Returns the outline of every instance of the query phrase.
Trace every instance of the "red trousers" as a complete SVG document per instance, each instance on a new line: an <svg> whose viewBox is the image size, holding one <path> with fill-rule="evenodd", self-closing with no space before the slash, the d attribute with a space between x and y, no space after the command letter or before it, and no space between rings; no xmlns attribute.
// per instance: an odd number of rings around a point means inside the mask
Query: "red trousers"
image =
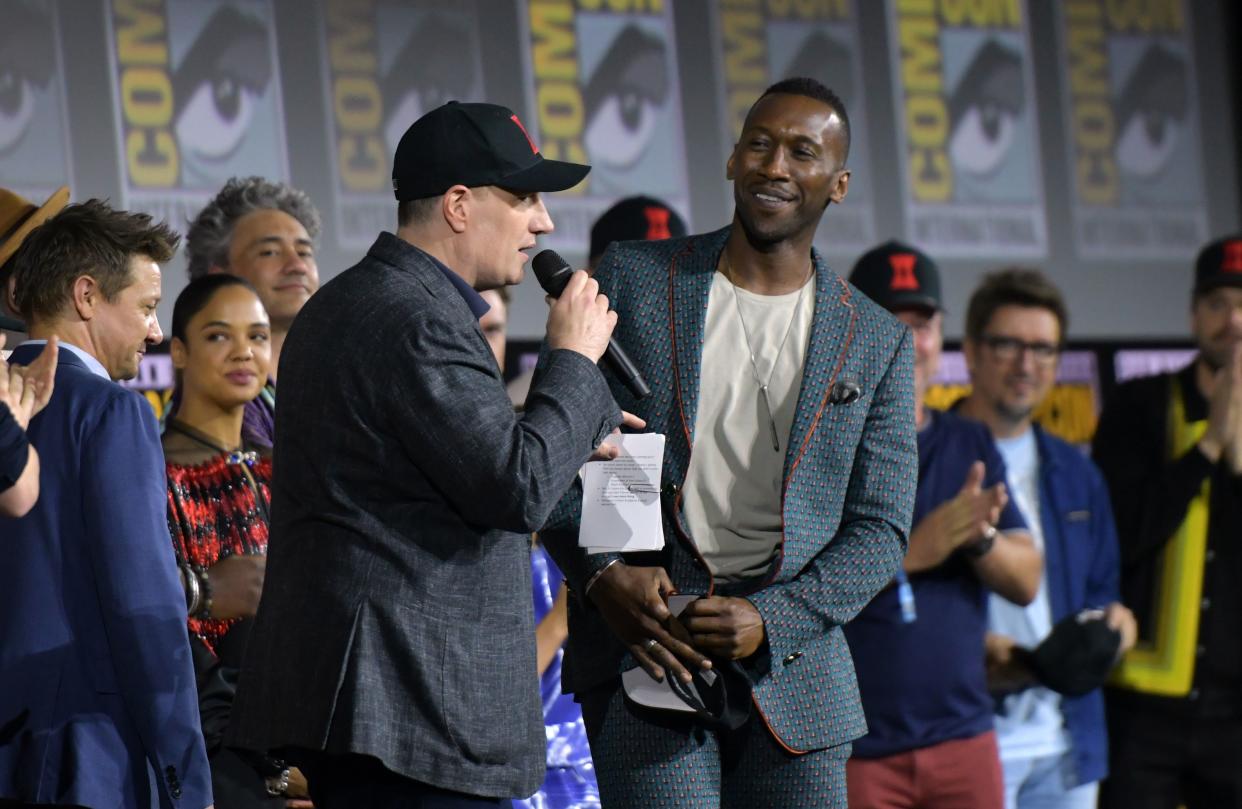
<svg viewBox="0 0 1242 809"><path fill-rule="evenodd" d="M994 730L970 738L948 741L923 748L874 759L849 758L847 764L848 809L1002 809L1004 802L1004 784Z"/></svg>

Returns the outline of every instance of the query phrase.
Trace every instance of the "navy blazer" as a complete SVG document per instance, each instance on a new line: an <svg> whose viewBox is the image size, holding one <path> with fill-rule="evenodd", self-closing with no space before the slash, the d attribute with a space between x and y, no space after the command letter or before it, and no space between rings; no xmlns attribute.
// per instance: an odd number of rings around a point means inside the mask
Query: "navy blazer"
<svg viewBox="0 0 1242 809"><path fill-rule="evenodd" d="M107 807L180 807L202 809L212 803L209 769L200 727L194 674L186 626L186 606L167 527L165 470L156 422L150 406L140 396L92 373L81 358L62 346L52 401L29 425L29 435L41 457L40 498L31 512L20 520L0 520L5 558L0 574L0 796L31 802ZM14 351L11 362L27 365L43 349L26 345Z"/></svg>
<svg viewBox="0 0 1242 809"><path fill-rule="evenodd" d="M1040 508L1049 599L1053 623L1083 609L1104 607L1120 598L1120 569L1118 540L1107 487L1099 469L1082 451L1034 426L1040 464ZM1102 780L1107 774L1107 733L1102 692L1098 689L1078 697L1062 697L1061 707L1072 742L1072 752L1079 784Z"/></svg>

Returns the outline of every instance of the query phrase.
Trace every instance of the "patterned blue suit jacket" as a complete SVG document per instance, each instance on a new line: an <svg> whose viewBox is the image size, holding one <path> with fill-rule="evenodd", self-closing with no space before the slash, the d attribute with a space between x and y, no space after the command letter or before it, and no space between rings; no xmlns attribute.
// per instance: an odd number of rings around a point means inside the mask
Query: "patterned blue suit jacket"
<svg viewBox="0 0 1242 809"><path fill-rule="evenodd" d="M30 424L29 435L41 455L40 497L32 511L19 521L0 520L4 558L0 574L0 799L97 807L202 809L212 803L210 776L202 733L186 621L186 605L168 532L164 461L154 414L144 398L92 373L80 358L62 346L51 402ZM27 364L43 349L21 345L11 356L14 363Z"/></svg>
<svg viewBox="0 0 1242 809"><path fill-rule="evenodd" d="M906 328L826 267L821 257L813 252L816 275L815 307L802 383L784 466L784 540L770 572L747 594L763 617L768 642L746 665L754 681L754 701L769 729L789 752L803 752L843 744L866 730L850 654L841 628L891 579L904 554L915 494L917 467L911 336ZM694 442L707 297L729 229L714 233L658 242L619 243L610 248L595 275L620 317L615 337L626 347L653 390L651 397L638 402L615 380L609 379L619 405L647 420L649 430L667 435L662 479L666 545L659 554L626 555L630 563L663 565L680 592L711 593L712 578L684 524L680 497ZM564 676L566 690L583 690L604 683L635 664L592 607L581 600L571 606L569 643ZM577 546L581 489L567 495L542 534L575 591L613 556L584 554ZM861 387L861 396L849 404L829 404L832 384L849 380Z"/></svg>

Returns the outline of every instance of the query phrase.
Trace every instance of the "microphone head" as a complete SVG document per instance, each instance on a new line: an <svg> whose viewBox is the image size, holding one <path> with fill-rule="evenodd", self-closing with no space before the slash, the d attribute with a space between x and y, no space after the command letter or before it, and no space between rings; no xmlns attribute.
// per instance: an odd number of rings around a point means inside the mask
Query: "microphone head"
<svg viewBox="0 0 1242 809"><path fill-rule="evenodd" d="M557 299L562 292L574 271L559 254L550 249L545 249L534 256L532 263L532 269L540 285L549 296Z"/></svg>

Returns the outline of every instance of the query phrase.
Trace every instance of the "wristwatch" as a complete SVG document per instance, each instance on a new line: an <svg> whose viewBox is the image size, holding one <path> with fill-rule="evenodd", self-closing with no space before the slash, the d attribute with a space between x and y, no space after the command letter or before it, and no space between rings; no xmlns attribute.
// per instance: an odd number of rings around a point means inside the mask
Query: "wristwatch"
<svg viewBox="0 0 1242 809"><path fill-rule="evenodd" d="M286 795L289 787L290 772L289 768L285 768L275 775L269 775L265 777L265 787L268 794L274 797Z"/></svg>
<svg viewBox="0 0 1242 809"><path fill-rule="evenodd" d="M989 524L984 531L981 538L971 543L962 546L962 550L965 555L972 559L977 559L982 557L989 553L994 546L998 532L995 526Z"/></svg>

